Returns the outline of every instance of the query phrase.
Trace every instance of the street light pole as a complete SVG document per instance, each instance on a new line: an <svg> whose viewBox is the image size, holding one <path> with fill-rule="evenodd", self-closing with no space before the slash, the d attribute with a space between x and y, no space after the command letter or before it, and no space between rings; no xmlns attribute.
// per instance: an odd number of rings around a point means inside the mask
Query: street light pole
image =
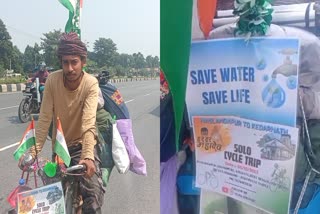
<svg viewBox="0 0 320 214"><path fill-rule="evenodd" d="M319 36L320 34L320 1L318 0L314 3L314 8L313 8L315 12L315 32L316 36Z"/></svg>

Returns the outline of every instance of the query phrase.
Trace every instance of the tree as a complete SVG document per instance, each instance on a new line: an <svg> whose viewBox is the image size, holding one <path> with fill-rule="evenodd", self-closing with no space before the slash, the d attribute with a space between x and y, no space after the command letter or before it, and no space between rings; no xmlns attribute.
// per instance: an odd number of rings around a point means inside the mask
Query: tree
<svg viewBox="0 0 320 214"><path fill-rule="evenodd" d="M4 69L3 65L0 64L0 77L2 78L4 76L5 72L5 67Z"/></svg>
<svg viewBox="0 0 320 214"><path fill-rule="evenodd" d="M135 53L131 56L133 56L134 64L134 68L138 69L145 68L146 64L144 57L142 53L138 52L139 53Z"/></svg>
<svg viewBox="0 0 320 214"><path fill-rule="evenodd" d="M146 60L146 66L149 68L153 68L153 57L150 55L147 56L145 62Z"/></svg>
<svg viewBox="0 0 320 214"><path fill-rule="evenodd" d="M89 73L97 73L98 71L97 67L97 63L94 61L90 59L89 58L88 56L86 63L86 71Z"/></svg>
<svg viewBox="0 0 320 214"><path fill-rule="evenodd" d="M133 59L133 57L131 55L127 54L122 54L118 55L116 62L117 64L123 66L121 67L127 68L132 67Z"/></svg>
<svg viewBox="0 0 320 214"><path fill-rule="evenodd" d="M11 57L11 70L12 68L15 72L16 73L23 73L23 55L20 51L17 46L14 46L13 49Z"/></svg>
<svg viewBox="0 0 320 214"><path fill-rule="evenodd" d="M10 65L10 59L12 56L13 52L13 48L11 40L11 37L8 32L5 25L1 19L0 20L0 66L4 69L9 69Z"/></svg>
<svg viewBox="0 0 320 214"><path fill-rule="evenodd" d="M160 64L158 55L157 57L156 55L153 59L152 66L152 68L159 68Z"/></svg>
<svg viewBox="0 0 320 214"><path fill-rule="evenodd" d="M52 32L46 33L44 34L44 38L41 38L42 42L41 43L41 49L43 50L44 54L43 53L44 59L45 63L46 61L47 66L51 66L55 68L61 68L59 60L57 56L57 51L60 37L62 34L61 30L53 30Z"/></svg>
<svg viewBox="0 0 320 214"><path fill-rule="evenodd" d="M114 66L116 61L117 55L117 48L115 43L110 39L102 38L100 38L94 42L94 61L96 61L99 67L107 66L108 67Z"/></svg>
<svg viewBox="0 0 320 214"><path fill-rule="evenodd" d="M43 56L40 52L41 52L41 47L37 44L39 43L35 43L33 48L34 50L34 65L36 66L40 64L40 63L44 61L44 57Z"/></svg>

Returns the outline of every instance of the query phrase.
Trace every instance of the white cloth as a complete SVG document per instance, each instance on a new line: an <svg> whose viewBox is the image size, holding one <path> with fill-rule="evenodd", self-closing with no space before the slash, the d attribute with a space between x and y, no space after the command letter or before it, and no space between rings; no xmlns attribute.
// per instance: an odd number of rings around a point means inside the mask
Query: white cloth
<svg viewBox="0 0 320 214"><path fill-rule="evenodd" d="M130 162L128 154L124 143L117 128L117 124L113 124L113 131L112 150L112 156L116 167L119 173L122 174L126 173L128 171L130 166Z"/></svg>
<svg viewBox="0 0 320 214"><path fill-rule="evenodd" d="M104 101L102 93L100 88L99 87L98 101L98 109L102 109L104 106Z"/></svg>

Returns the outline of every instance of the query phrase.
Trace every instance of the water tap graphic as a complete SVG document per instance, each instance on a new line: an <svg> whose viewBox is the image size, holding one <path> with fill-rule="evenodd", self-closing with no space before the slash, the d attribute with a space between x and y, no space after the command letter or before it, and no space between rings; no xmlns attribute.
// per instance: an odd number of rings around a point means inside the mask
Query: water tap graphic
<svg viewBox="0 0 320 214"><path fill-rule="evenodd" d="M296 77L297 73L297 64L293 64L293 63L290 57L292 55L297 54L297 51L289 48L287 49L282 49L279 53L286 56L285 57L282 65L278 66L273 72L271 76L272 77L270 82L269 83L265 88L262 93L262 99L265 104L269 107L274 108L278 108L282 106L285 102L286 98L286 96L285 92L276 79L278 74L280 74L286 77L288 77L287 83L287 87L290 89L295 89L297 85Z"/></svg>
<svg viewBox="0 0 320 214"><path fill-rule="evenodd" d="M278 74L281 74L287 77L294 76L298 75L297 74L297 64L293 64L291 59L290 56L298 53L296 52L298 51L289 48L287 49L282 49L279 53L286 56L284 60L282 65L278 66L273 72L272 74L272 78L276 78Z"/></svg>

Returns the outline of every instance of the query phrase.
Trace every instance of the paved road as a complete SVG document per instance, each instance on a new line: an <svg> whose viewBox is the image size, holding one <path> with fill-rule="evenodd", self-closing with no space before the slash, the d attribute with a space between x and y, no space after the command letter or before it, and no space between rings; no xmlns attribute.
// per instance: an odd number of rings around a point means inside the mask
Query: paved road
<svg viewBox="0 0 320 214"><path fill-rule="evenodd" d="M160 178L159 171L159 140L160 136L159 131L159 80L149 80L151 81L132 82L115 84L120 90L128 106L133 122L133 130L136 144L147 162L148 176L144 177L128 172L128 174L122 175L115 170L113 170L105 198L104 213L121 214L125 213L129 214L142 213L159 213L160 206L159 191L159 182ZM0 94L0 173L0 214L5 213L9 206L6 201L7 196L12 189L17 185L21 172L17 167L17 163L13 158L12 154L17 146L7 147L19 141L27 125L20 123L17 116L18 106L22 98L21 92L17 93ZM50 143L46 142L42 156L49 157L50 153Z"/></svg>

